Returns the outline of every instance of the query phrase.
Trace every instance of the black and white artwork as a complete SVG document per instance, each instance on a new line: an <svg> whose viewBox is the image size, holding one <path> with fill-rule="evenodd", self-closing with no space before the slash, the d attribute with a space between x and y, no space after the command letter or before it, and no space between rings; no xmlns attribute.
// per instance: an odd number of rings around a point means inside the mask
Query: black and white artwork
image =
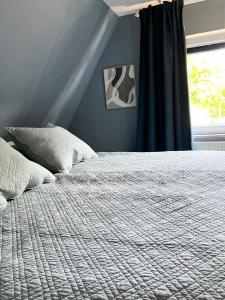
<svg viewBox="0 0 225 300"><path fill-rule="evenodd" d="M105 69L104 72L106 98L107 110L132 107L136 107L136 93L135 84L134 65L126 65L128 66L123 66Z"/></svg>

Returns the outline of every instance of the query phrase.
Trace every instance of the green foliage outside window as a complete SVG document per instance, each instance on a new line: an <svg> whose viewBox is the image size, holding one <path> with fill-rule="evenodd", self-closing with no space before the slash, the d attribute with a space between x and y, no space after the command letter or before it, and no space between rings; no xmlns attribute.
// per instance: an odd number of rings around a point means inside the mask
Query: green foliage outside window
<svg viewBox="0 0 225 300"><path fill-rule="evenodd" d="M188 55L188 67L189 89L191 105L199 108L199 109L207 112L211 120L211 123L219 122L225 120L225 51L217 56L217 51Z"/></svg>

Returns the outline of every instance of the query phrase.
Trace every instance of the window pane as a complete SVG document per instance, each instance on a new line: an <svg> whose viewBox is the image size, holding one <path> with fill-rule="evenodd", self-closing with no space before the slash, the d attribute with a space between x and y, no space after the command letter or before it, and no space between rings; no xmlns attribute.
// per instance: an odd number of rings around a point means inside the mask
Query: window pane
<svg viewBox="0 0 225 300"><path fill-rule="evenodd" d="M208 51L191 54L188 55L188 76L189 82L190 104L192 126L208 125L212 125L221 124L225 125L225 49L221 49L219 50Z"/></svg>

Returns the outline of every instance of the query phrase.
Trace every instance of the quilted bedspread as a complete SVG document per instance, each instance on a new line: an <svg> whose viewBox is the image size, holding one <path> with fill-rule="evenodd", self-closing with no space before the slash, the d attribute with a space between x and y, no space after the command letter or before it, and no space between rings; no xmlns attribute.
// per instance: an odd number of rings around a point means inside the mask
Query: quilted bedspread
<svg viewBox="0 0 225 300"><path fill-rule="evenodd" d="M172 300L183 299L225 299L225 152L169 152L167 153L101 153L97 159L81 163L74 167L71 175L58 175L56 183L47 184L26 192L19 199L11 201L0 217L0 300L41 299L75 299L79 300L90 299L96 300L119 299L168 299Z"/></svg>

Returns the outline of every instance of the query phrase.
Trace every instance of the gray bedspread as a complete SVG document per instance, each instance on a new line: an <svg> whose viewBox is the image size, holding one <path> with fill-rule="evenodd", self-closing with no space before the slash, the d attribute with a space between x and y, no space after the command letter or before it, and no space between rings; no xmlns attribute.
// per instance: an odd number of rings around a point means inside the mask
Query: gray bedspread
<svg viewBox="0 0 225 300"><path fill-rule="evenodd" d="M91 299L95 300L118 299L225 299L225 152L173 152L167 153L138 154L134 153L102 153L97 159L76 165L70 175L59 175L56 183L43 185L26 193L18 199L11 202L0 217L0 300L16 299Z"/></svg>

